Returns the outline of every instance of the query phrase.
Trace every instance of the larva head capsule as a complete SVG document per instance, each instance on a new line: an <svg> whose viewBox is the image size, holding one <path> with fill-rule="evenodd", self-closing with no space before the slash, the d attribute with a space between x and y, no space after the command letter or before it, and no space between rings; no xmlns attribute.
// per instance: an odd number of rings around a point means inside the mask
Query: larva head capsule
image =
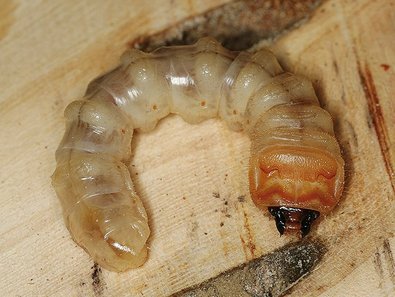
<svg viewBox="0 0 395 297"><path fill-rule="evenodd" d="M343 162L341 158L336 159L332 154L326 151L310 147L294 146L278 146L267 148L251 156L250 177L250 188L253 201L261 209L267 208L276 220L276 225L280 233L300 231L303 237L309 232L311 223L321 214L325 214L331 211L339 201L343 187L344 175Z"/></svg>
<svg viewBox="0 0 395 297"><path fill-rule="evenodd" d="M302 237L303 237L309 233L311 225L315 219L319 217L320 213L317 211L307 209L295 208L282 206L280 207L268 207L269 212L275 218L276 222L276 226L281 236L287 228L288 231L300 230Z"/></svg>

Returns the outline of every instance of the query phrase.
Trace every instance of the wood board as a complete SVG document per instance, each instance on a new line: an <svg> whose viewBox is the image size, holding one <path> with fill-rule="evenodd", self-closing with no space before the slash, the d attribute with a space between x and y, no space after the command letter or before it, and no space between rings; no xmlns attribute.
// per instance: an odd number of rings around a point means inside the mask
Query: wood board
<svg viewBox="0 0 395 297"><path fill-rule="evenodd" d="M174 116L163 120L154 132L137 136L133 144L134 158L130 167L138 190L149 212L152 230L150 258L142 268L121 274L98 270L83 250L75 245L63 224L60 206L50 183L50 176L55 168L54 153L64 130L62 113L66 105L81 96L90 80L115 66L130 40L157 32L182 20L222 4L228 1L119 1L115 5L104 2L53 1L49 2L4 1L0 5L0 119L1 123L0 138L1 235L0 252L2 256L0 289L4 296L166 296L212 277L226 270L287 244L291 239L278 236L271 219L255 208L249 198L246 178L249 142L245 135L228 131L222 122L211 120L197 126L189 126ZM326 1L308 22L282 36L272 47L286 69L305 75L313 81L322 104L334 117L336 129L347 164L347 183L344 198L337 209L314 230L311 236L324 242L327 252L315 271L293 288L290 296L389 296L395 292L394 161L394 129L395 1Z"/></svg>

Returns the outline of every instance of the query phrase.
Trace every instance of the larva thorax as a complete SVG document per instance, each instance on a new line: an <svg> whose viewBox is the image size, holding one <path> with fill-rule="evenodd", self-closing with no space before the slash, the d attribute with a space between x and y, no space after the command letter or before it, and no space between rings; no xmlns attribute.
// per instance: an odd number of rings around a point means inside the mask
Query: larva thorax
<svg viewBox="0 0 395 297"><path fill-rule="evenodd" d="M269 207L276 218L278 228L281 234L285 231L301 230L303 236L309 232L311 222L320 214L325 214L332 210L338 202L342 191L344 176L343 170L344 162L340 154L340 148L334 136L333 125L330 115L320 107L311 83L305 79L294 75L286 73L275 77L270 84L266 85L264 97L273 98L271 106L262 113L260 117L250 117L255 120L250 131L252 143L249 175L251 195L256 205L262 208ZM259 105L265 100L257 100ZM281 103L276 104L276 100Z"/></svg>
<svg viewBox="0 0 395 297"><path fill-rule="evenodd" d="M283 71L277 60L271 52L264 50L253 53L228 51L212 38L203 38L194 45L161 48L151 53L132 50L124 54L119 67L91 83L84 98L70 104L66 109L66 132L56 154L57 168L53 177L53 184L63 205L66 223L76 242L85 248L98 263L110 269L120 271L141 265L147 256L146 242L150 232L146 212L135 191L125 163L130 159L130 146L133 130L151 131L159 120L171 113L179 114L187 123L198 123L210 118L221 117L234 131L245 131L251 138L251 153L249 175L251 196L256 205L263 209L268 208L275 218L279 232L301 230L303 235L307 233L313 220L321 213L328 213L340 199L343 183L343 162L338 144L334 136L332 120L329 114L320 107L311 83L307 79Z"/></svg>

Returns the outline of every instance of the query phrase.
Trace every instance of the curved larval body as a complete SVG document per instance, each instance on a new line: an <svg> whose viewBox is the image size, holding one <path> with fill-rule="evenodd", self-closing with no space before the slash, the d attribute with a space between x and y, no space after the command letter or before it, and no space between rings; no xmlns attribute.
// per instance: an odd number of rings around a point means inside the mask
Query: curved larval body
<svg viewBox="0 0 395 297"><path fill-rule="evenodd" d="M179 114L188 123L195 124L210 118L221 117L232 130L246 132L251 138L251 152L249 174L251 196L256 205L263 209L269 208L278 222L284 221L284 228L290 230L303 228L306 213L295 219L293 209L326 214L334 208L341 196L344 177L344 164L338 143L334 136L332 118L320 106L311 83L306 79L284 71L270 51L264 49L254 53L228 51L213 39L203 38L193 45L161 48L151 53L132 50L124 54L119 67L91 83L84 98L73 102L65 109L66 132L56 153L57 167L53 176L53 184L62 203L66 224L76 242L84 248L99 264L111 270L121 271L142 265L147 257L146 243L150 233L147 215L141 202L135 191L126 164L131 158L130 146L134 128L144 132L154 129L158 121L171 113ZM292 211L290 217L283 218L287 207Z"/></svg>

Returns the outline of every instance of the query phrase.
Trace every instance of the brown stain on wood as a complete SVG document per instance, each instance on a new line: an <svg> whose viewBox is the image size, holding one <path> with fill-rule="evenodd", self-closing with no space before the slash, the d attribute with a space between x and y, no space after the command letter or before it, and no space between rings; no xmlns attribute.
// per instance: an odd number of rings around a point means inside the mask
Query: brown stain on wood
<svg viewBox="0 0 395 297"><path fill-rule="evenodd" d="M392 283L395 285L395 263L393 254L391 249L390 244L388 239L385 239L383 245L383 251L384 257L386 261L389 275L390 278Z"/></svg>
<svg viewBox="0 0 395 297"><path fill-rule="evenodd" d="M384 116L381 107L375 84L370 70L366 64L363 70L361 66L358 61L358 70L361 81L365 94L367 101L368 108L372 119L374 128L377 136L384 162L391 184L393 190L395 193L395 189L394 170L393 165L391 161L389 144L390 142Z"/></svg>
<svg viewBox="0 0 395 297"><path fill-rule="evenodd" d="M381 64L380 66L382 67L384 71L388 71L390 67L388 64Z"/></svg>
<svg viewBox="0 0 395 297"><path fill-rule="evenodd" d="M380 278L383 278L384 273L382 263L381 261L379 249L378 248L374 255L373 259L373 263L376 271Z"/></svg>
<svg viewBox="0 0 395 297"><path fill-rule="evenodd" d="M245 238L241 235L240 234L240 238L242 245L243 250L246 257L248 259L254 258L256 249L255 241L252 230L250 225L248 216L244 209L243 205L243 220L244 228L246 232L246 238Z"/></svg>
<svg viewBox="0 0 395 297"><path fill-rule="evenodd" d="M91 274L92 284L93 291L95 296L102 296L105 288L105 283L103 279L101 267L96 263L94 263L94 265L90 268L93 270Z"/></svg>
<svg viewBox="0 0 395 297"><path fill-rule="evenodd" d="M0 0L0 41L7 36L8 33L15 20L14 16L14 12L16 8L16 4L14 2L6 0Z"/></svg>
<svg viewBox="0 0 395 297"><path fill-rule="evenodd" d="M387 277L395 288L395 263L389 240L385 239L383 242L382 246L378 247L376 251L373 256L373 261L374 267L376 272L379 277L379 287L381 288L385 285Z"/></svg>

